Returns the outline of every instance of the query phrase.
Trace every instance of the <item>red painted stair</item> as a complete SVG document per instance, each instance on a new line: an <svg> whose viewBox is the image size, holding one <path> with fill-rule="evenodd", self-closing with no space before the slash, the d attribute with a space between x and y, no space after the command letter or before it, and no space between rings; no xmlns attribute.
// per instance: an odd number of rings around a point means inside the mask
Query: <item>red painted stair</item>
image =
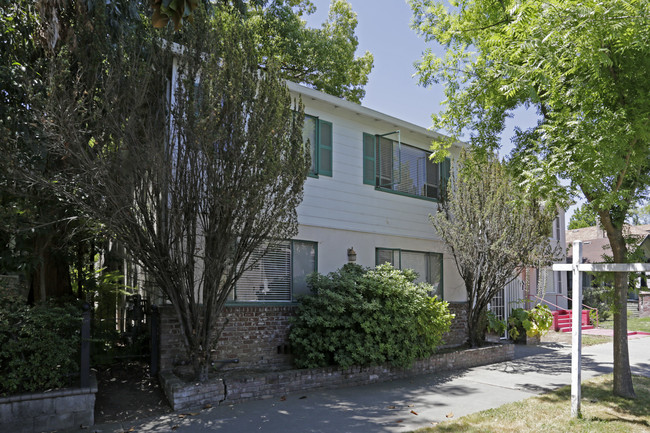
<svg viewBox="0 0 650 433"><path fill-rule="evenodd" d="M557 310L552 312L553 316L553 327L555 331L566 332L572 332L572 310ZM596 328L590 323L589 310L582 310L581 325L582 330Z"/></svg>

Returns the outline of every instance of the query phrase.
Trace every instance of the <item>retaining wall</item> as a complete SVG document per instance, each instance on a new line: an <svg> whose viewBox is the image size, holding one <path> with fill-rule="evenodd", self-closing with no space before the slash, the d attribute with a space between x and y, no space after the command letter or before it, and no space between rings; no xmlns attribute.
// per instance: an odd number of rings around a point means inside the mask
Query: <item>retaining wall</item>
<svg viewBox="0 0 650 433"><path fill-rule="evenodd" d="M65 388L48 392L19 394L6 397L0 397L0 432L32 433L65 429L79 428L81 426L87 427L94 424L94 411L95 397L97 390L97 382L95 376L91 375L89 388Z"/></svg>
<svg viewBox="0 0 650 433"><path fill-rule="evenodd" d="M500 344L474 349L462 350L434 355L430 358L415 361L410 369L396 368L385 365L365 367L340 368L334 367L311 369L299 369L270 372L256 372L234 371L224 372L222 378L202 386L195 384L185 384L171 372L163 372L160 376L168 399L175 410L202 406L208 404L215 405L223 402L236 403L249 400L277 397L291 393L317 389L364 385L388 381L428 373L440 372L483 365L514 359L514 344Z"/></svg>

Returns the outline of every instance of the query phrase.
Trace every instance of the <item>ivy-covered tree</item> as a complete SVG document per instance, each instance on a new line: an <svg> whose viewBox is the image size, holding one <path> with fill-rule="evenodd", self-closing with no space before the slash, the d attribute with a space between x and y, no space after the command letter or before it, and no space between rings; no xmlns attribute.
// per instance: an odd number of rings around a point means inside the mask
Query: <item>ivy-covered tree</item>
<svg viewBox="0 0 650 433"><path fill-rule="evenodd" d="M429 217L437 233L445 242L452 254L459 273L465 284L468 300L468 320L469 342L472 347L481 346L484 342L487 323L487 306L498 293L527 267L549 265L555 256L549 242L551 223L556 213L554 209L544 208L537 200L531 200L509 175L504 166L495 156L480 152L468 153L463 149L457 165L458 170L453 176L446 198L439 206L439 212Z"/></svg>
<svg viewBox="0 0 650 433"><path fill-rule="evenodd" d="M536 0L524 1L461 0L449 7L441 0L409 0L414 13L414 28L428 40L442 44L448 50L442 59L427 51L418 67L422 84L443 83L448 101L445 108L434 117L434 126L448 130L454 138L464 130L472 131L471 143L481 146L497 147L506 116L519 107L530 107L537 110L540 119L535 127L516 133L513 161L519 166L523 184L530 190L547 196L553 193L582 194L596 213L608 237L615 263L624 263L627 255L623 226L632 204L647 196L650 185L650 81L646 78L650 65L650 3L644 0L579 1L575 0ZM619 272L615 278L614 339L614 394L624 397L634 397L629 361L626 318L627 276ZM568 186L559 185L558 177L568 179Z"/></svg>

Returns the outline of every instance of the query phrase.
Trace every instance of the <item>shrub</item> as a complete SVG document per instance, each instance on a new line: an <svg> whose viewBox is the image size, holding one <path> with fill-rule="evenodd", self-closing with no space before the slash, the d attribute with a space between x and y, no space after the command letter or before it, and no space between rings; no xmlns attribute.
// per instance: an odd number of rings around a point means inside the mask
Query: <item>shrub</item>
<svg viewBox="0 0 650 433"><path fill-rule="evenodd" d="M552 314L547 305L538 304L532 309L528 311L521 308L513 309L508 319L510 339L517 340L523 336L524 331L527 336L532 337L544 335L552 326L553 320Z"/></svg>
<svg viewBox="0 0 650 433"><path fill-rule="evenodd" d="M411 271L399 271L388 265L382 265L373 270L368 270L354 264L347 264L338 271L327 275L313 274L307 279L313 294L302 298L295 317L291 321L290 339L296 367L308 368L337 365L342 367L372 365L386 362L399 367L409 367L414 359L430 356L442 342L442 335L449 330L453 315L449 313L448 304L428 295L432 287L426 284L413 284L417 274Z"/></svg>
<svg viewBox="0 0 650 433"><path fill-rule="evenodd" d="M80 309L70 304L57 305L53 302L42 303L32 307L26 305L22 299L12 294L4 294L0 299L0 395L39 391L68 385L68 376L79 369L78 365L81 317Z"/></svg>

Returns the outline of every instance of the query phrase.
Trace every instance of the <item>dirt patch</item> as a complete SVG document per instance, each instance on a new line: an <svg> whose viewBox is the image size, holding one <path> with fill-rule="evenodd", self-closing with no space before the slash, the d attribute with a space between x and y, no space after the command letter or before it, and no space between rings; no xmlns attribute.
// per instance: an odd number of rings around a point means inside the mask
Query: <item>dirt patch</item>
<svg viewBox="0 0 650 433"><path fill-rule="evenodd" d="M551 330L541 337L541 343L558 343L566 345L571 345L572 339L572 333L558 332Z"/></svg>
<svg viewBox="0 0 650 433"><path fill-rule="evenodd" d="M173 411L168 404L157 378L150 375L148 365L141 362L123 362L97 369L98 389L95 406L95 424L111 422L128 421L162 415Z"/></svg>

